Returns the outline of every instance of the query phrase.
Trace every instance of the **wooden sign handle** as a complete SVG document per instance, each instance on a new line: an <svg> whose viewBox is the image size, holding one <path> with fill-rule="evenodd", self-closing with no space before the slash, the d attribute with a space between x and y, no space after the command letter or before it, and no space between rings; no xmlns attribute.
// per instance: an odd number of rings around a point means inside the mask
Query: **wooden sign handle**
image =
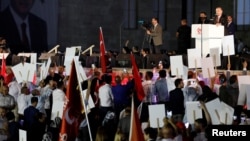
<svg viewBox="0 0 250 141"><path fill-rule="evenodd" d="M193 115L194 121L195 123L196 118L196 114L194 109L193 111Z"/></svg>

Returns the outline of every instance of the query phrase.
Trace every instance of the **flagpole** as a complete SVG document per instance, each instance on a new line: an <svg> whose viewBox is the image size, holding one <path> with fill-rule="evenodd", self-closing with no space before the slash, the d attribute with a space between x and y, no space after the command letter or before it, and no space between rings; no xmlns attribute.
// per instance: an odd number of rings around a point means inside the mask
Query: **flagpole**
<svg viewBox="0 0 250 141"><path fill-rule="evenodd" d="M88 111L85 101L85 97L83 101L82 99L82 101L84 109L85 117L87 122L88 132L89 130L90 141L93 141L90 127L88 116ZM78 81L79 90L81 95L84 97L83 93L81 92L83 92L81 83L82 82ZM78 80L82 80L80 78L79 72L80 71L76 69L77 77ZM75 58L74 61L75 65L77 65ZM87 103L88 102L88 98L86 98Z"/></svg>

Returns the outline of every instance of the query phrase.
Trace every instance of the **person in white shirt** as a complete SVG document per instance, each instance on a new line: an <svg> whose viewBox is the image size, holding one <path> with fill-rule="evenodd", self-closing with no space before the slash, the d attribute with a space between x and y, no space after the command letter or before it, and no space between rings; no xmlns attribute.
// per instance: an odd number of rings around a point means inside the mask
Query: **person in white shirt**
<svg viewBox="0 0 250 141"><path fill-rule="evenodd" d="M21 85L15 80L14 80L12 81L8 84L9 90L9 94L13 96L15 99L16 102L19 95L21 92Z"/></svg>
<svg viewBox="0 0 250 141"><path fill-rule="evenodd" d="M152 102L153 94L153 90L154 82L152 80L153 76L153 72L151 71L147 71L145 74L145 81L142 82L143 89L145 94L145 96L143 100L143 101L147 103L151 103Z"/></svg>
<svg viewBox="0 0 250 141"><path fill-rule="evenodd" d="M108 111L112 111L113 110L114 100L114 99L111 87L112 76L105 74L104 74L105 76L101 78L105 78L104 79L103 81L105 82L99 89L99 94L98 94L100 102L100 117L101 121L103 120L105 116Z"/></svg>
<svg viewBox="0 0 250 141"><path fill-rule="evenodd" d="M21 94L18 96L17 101L18 108L19 120L22 119L23 119L24 111L29 105L29 102L31 98L32 97L28 88L29 87L23 86L21 89Z"/></svg>
<svg viewBox="0 0 250 141"><path fill-rule="evenodd" d="M64 102L65 100L65 95L64 88L65 90L64 82L63 81L59 81L57 84L57 88L52 92L52 103L54 103L54 101L60 101Z"/></svg>
<svg viewBox="0 0 250 141"><path fill-rule="evenodd" d="M6 111L12 110L14 109L16 105L15 98L11 95L9 93L9 87L5 85L2 87L2 93L0 95L0 107L6 108L8 110Z"/></svg>

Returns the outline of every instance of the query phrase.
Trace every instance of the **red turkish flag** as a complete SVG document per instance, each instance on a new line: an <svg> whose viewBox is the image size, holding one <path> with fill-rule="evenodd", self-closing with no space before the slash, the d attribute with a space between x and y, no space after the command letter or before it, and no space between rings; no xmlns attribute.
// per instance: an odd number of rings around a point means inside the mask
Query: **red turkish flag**
<svg viewBox="0 0 250 141"><path fill-rule="evenodd" d="M64 108L61 126L59 137L59 141L74 141L78 133L79 126L83 118L82 114L84 109L83 105L82 104L80 92L78 87L78 83L77 74L74 61L72 61L71 70L69 77L68 84L66 90L66 101L64 105L65 106Z"/></svg>
<svg viewBox="0 0 250 141"><path fill-rule="evenodd" d="M144 91L142 85L141 77L140 76L136 63L135 59L134 54L131 53L130 57L131 59L132 67L132 71L134 78L135 87L138 99L141 101L142 101L145 96Z"/></svg>
<svg viewBox="0 0 250 141"><path fill-rule="evenodd" d="M2 58L1 70L1 74L4 78L5 82L6 80L6 75L7 77L6 68L6 64L4 54Z"/></svg>
<svg viewBox="0 0 250 141"><path fill-rule="evenodd" d="M106 66L105 51L106 51L105 48L104 40L103 35L102 29L100 26L100 32L99 36L100 40L100 59L102 71L102 73L106 73Z"/></svg>
<svg viewBox="0 0 250 141"><path fill-rule="evenodd" d="M140 123L138 114L135 106L134 105L134 101L132 98L131 112L131 116L130 131L129 141L144 141L144 137L142 132L141 123Z"/></svg>

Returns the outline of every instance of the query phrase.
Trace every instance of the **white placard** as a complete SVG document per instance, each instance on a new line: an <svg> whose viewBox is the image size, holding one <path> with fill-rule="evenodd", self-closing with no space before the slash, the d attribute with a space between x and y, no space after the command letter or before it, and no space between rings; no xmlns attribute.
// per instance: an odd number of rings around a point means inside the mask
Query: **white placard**
<svg viewBox="0 0 250 141"><path fill-rule="evenodd" d="M158 104L156 105L149 105L148 107L149 113L149 117L150 127L154 128L163 127L164 124L163 119L166 117L165 106L164 104Z"/></svg>
<svg viewBox="0 0 250 141"><path fill-rule="evenodd" d="M215 48L210 48L210 57L213 58L213 62L215 66L221 66L221 64L220 51L219 47Z"/></svg>
<svg viewBox="0 0 250 141"><path fill-rule="evenodd" d="M79 47L71 47L69 48L70 47L66 48L66 50L64 62L65 69L66 75L70 75L71 64L73 60L76 55L76 50L78 50L81 48ZM77 63L76 65L78 65Z"/></svg>
<svg viewBox="0 0 250 141"><path fill-rule="evenodd" d="M213 125L217 125L222 123L220 121L220 117L219 113L221 110L221 104L219 98L217 98L213 100L206 103L205 102L206 109L207 107L208 112L210 115L212 122Z"/></svg>
<svg viewBox="0 0 250 141"><path fill-rule="evenodd" d="M222 39L222 44L223 56L235 55L234 39L234 36L232 35L227 35L229 36L224 36Z"/></svg>
<svg viewBox="0 0 250 141"><path fill-rule="evenodd" d="M233 108L225 103L221 101L221 106L222 110L218 113L220 113L220 119L221 123L228 125L232 125L233 121L234 112L234 108Z"/></svg>
<svg viewBox="0 0 250 141"><path fill-rule="evenodd" d="M219 88L222 86L219 84L214 84L214 91L218 96L219 94Z"/></svg>
<svg viewBox="0 0 250 141"><path fill-rule="evenodd" d="M10 53L0 53L0 59L4 59L2 58L6 59L9 54Z"/></svg>
<svg viewBox="0 0 250 141"><path fill-rule="evenodd" d="M188 72L189 70L187 66L183 65L183 73L182 78L183 80L187 80L188 78Z"/></svg>
<svg viewBox="0 0 250 141"><path fill-rule="evenodd" d="M190 124L194 124L194 121L199 118L202 118L202 110L200 106L200 102L198 101L188 101L190 102L186 102L186 108L187 120Z"/></svg>
<svg viewBox="0 0 250 141"><path fill-rule="evenodd" d="M60 117L62 120L63 113L64 101L60 101L58 99L57 101L53 101L52 108L51 116L51 120L54 120L56 117Z"/></svg>
<svg viewBox="0 0 250 141"><path fill-rule="evenodd" d="M79 58L77 55L75 58L74 56L74 60L76 65L75 66L77 71L77 75L79 75L78 79L79 78L78 82L79 80L80 84L82 82L88 79L87 78L85 71L82 66L81 63L80 61L79 63Z"/></svg>
<svg viewBox="0 0 250 141"><path fill-rule="evenodd" d="M46 78L49 72L49 69L52 62L51 58L48 58L46 65L46 69L44 73L44 77Z"/></svg>
<svg viewBox="0 0 250 141"><path fill-rule="evenodd" d="M201 52L200 48L196 48L192 49L188 49L188 68L200 68L201 66L201 60L200 62L201 56Z"/></svg>
<svg viewBox="0 0 250 141"><path fill-rule="evenodd" d="M46 76L45 75L46 68L45 63L46 62L42 63L41 67L40 68L40 81L44 79L45 79Z"/></svg>
<svg viewBox="0 0 250 141"><path fill-rule="evenodd" d="M18 83L22 83L23 82L27 83L28 82L32 82L33 80L33 78L35 74L36 68L36 64L32 65L34 64L26 63L20 63L12 67L12 69Z"/></svg>
<svg viewBox="0 0 250 141"><path fill-rule="evenodd" d="M213 61L214 60L210 57L206 58L203 58L201 59L202 71L203 78L210 78L215 76L215 74Z"/></svg>
<svg viewBox="0 0 250 141"><path fill-rule="evenodd" d="M247 98L246 102L247 106L247 110L250 110L250 85L247 85L246 90L246 100Z"/></svg>
<svg viewBox="0 0 250 141"><path fill-rule="evenodd" d="M37 53L30 53L30 63L33 64L37 64Z"/></svg>
<svg viewBox="0 0 250 141"><path fill-rule="evenodd" d="M27 132L25 130L19 129L19 141L27 141Z"/></svg>
<svg viewBox="0 0 250 141"><path fill-rule="evenodd" d="M91 96L90 94L88 98L88 103L87 104L85 103L86 105L87 107L86 106L87 110L87 111L91 111L89 110L95 107L95 105ZM85 89L84 91L83 89L81 96L82 100L84 100L84 102L87 102L85 101L86 99L87 93L87 89Z"/></svg>
<svg viewBox="0 0 250 141"><path fill-rule="evenodd" d="M183 75L184 71L183 68L183 64L182 55L178 55L174 56L170 56L171 71L172 75L180 76Z"/></svg>
<svg viewBox="0 0 250 141"><path fill-rule="evenodd" d="M238 75L237 77L239 89L239 93L238 102L237 104L240 105L245 105L246 103L246 97L247 99L246 92L246 86L247 88L250 84L250 76L248 75L241 75L243 76Z"/></svg>
<svg viewBox="0 0 250 141"><path fill-rule="evenodd" d="M17 57L18 56L30 57L31 53L18 53Z"/></svg>

